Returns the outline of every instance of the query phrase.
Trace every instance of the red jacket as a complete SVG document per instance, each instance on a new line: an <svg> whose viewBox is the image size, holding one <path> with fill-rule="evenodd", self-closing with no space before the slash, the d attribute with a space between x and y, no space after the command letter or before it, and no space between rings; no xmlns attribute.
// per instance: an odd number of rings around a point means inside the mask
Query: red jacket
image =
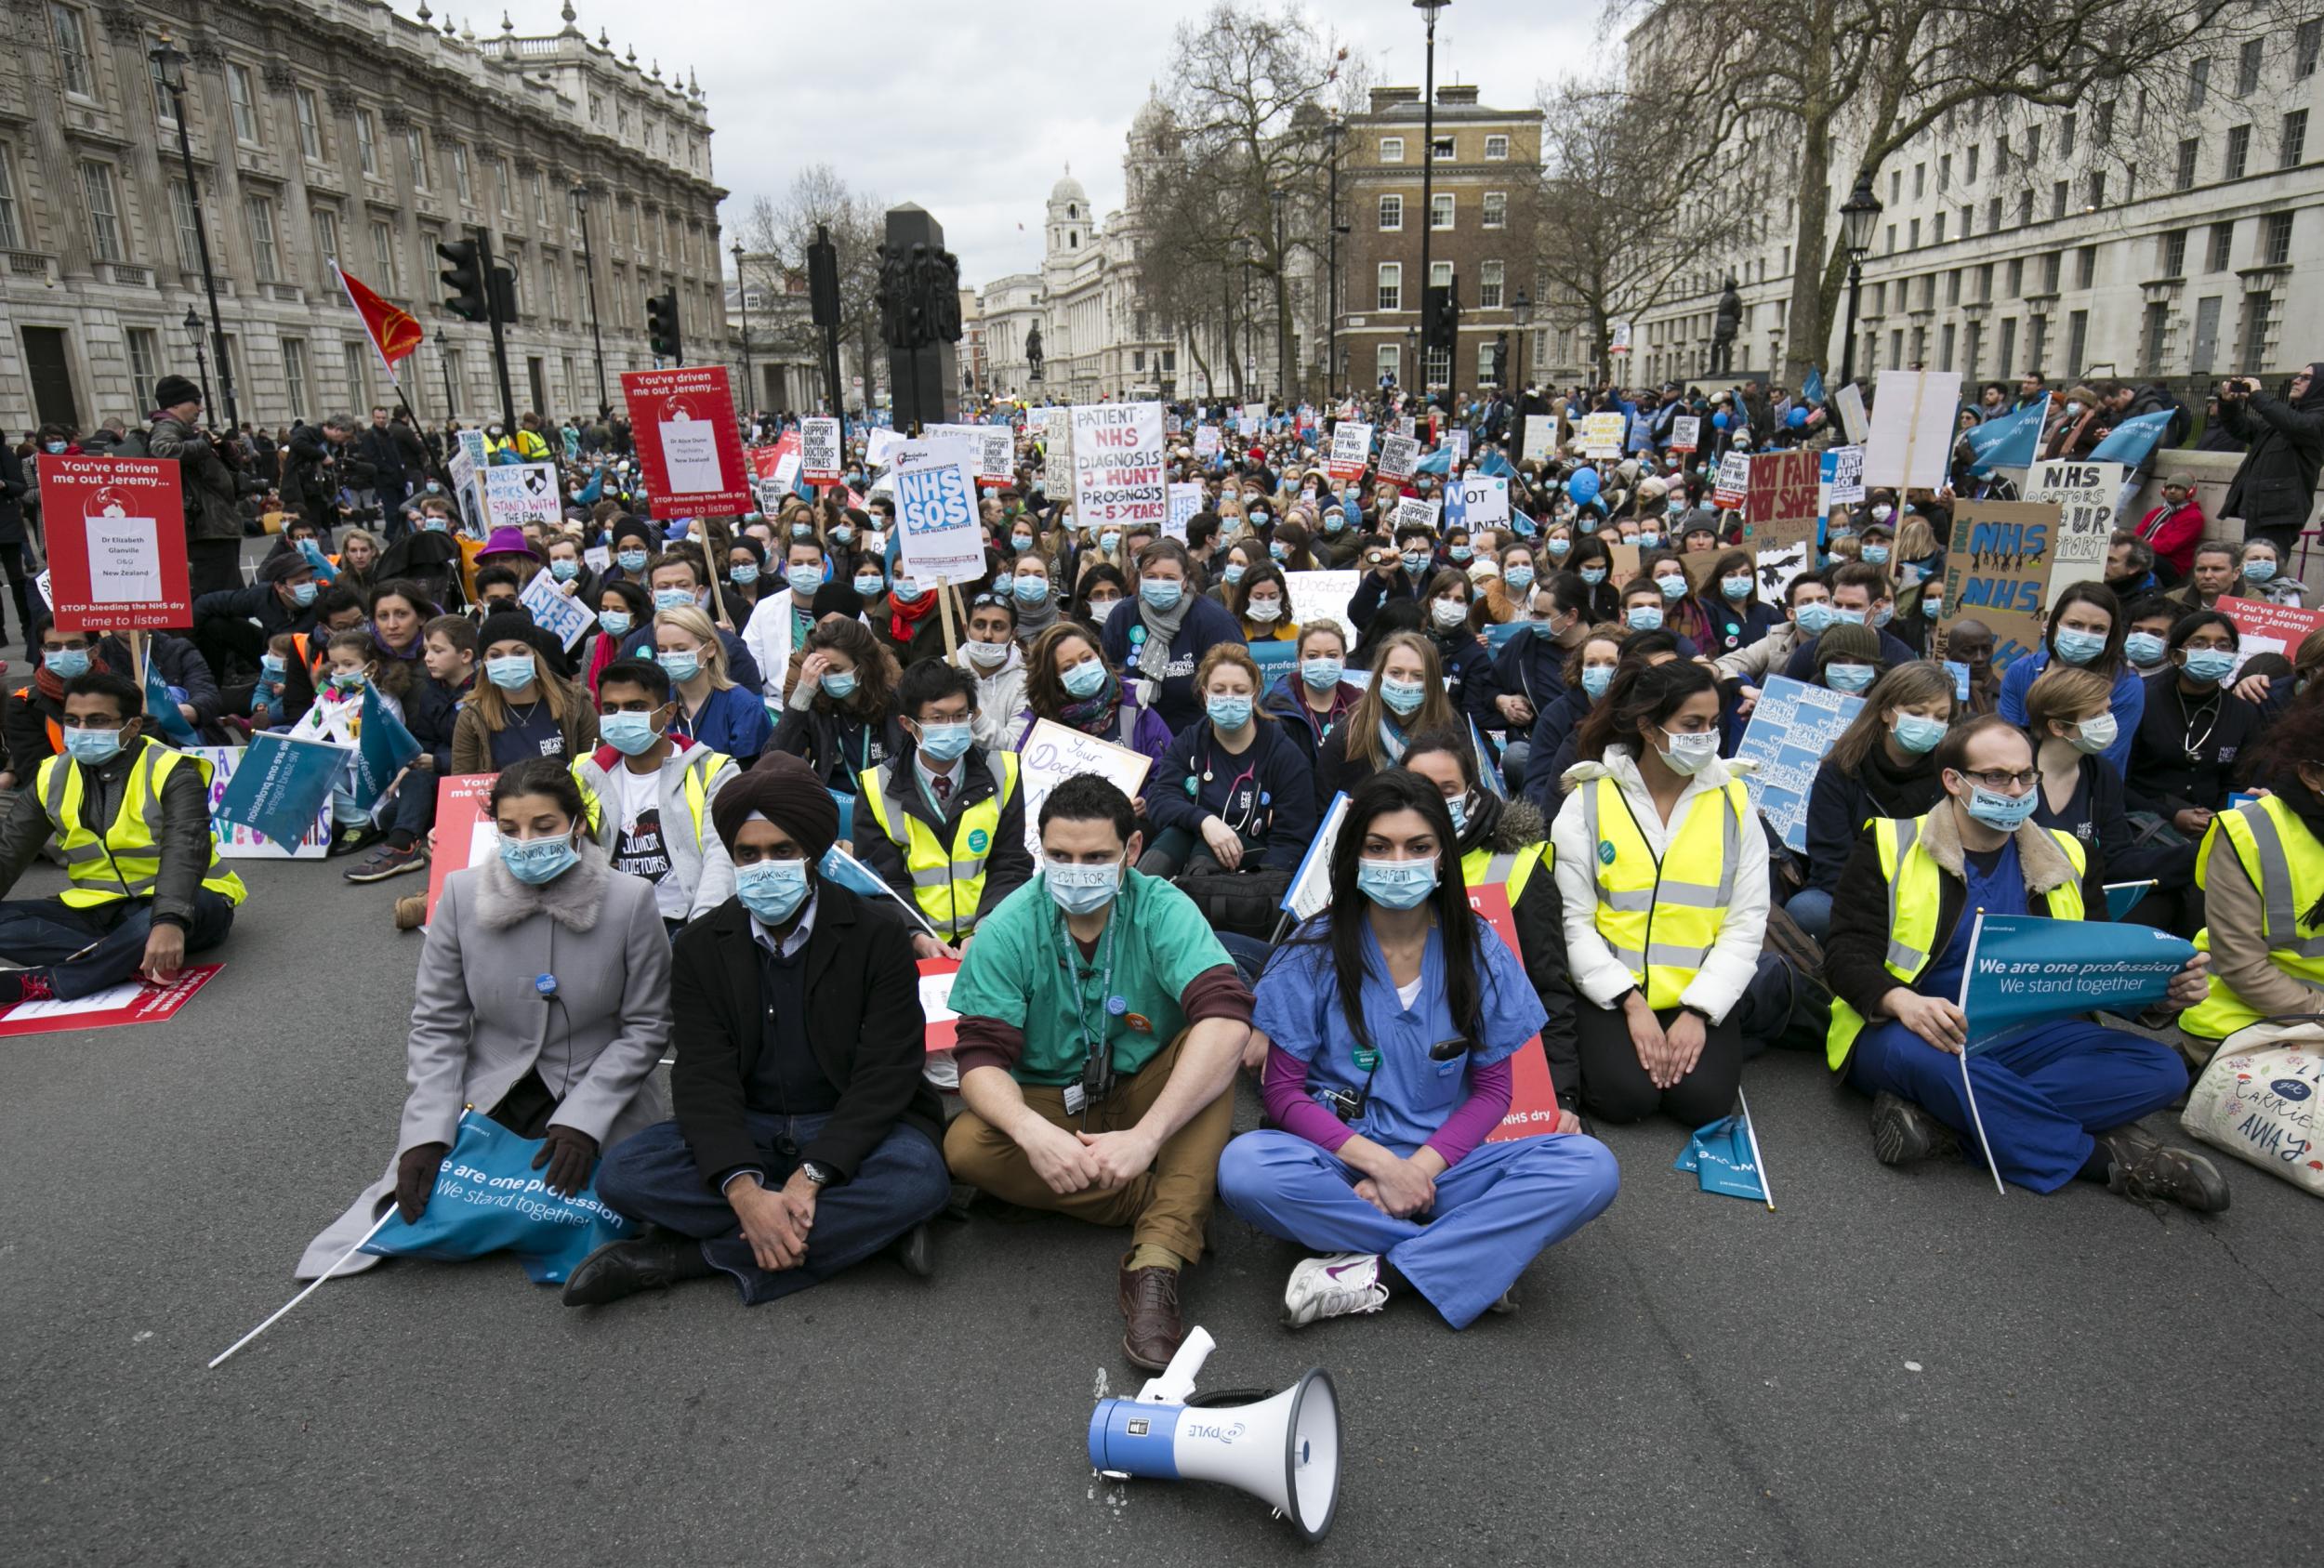
<svg viewBox="0 0 2324 1568"><path fill-rule="evenodd" d="M2146 513L2137 527L2137 536L2153 547L2159 559L2169 562L2182 579L2190 573L2193 555L2201 539L2205 520L2199 503L2193 497L2173 509L2168 503L2159 504Z"/></svg>

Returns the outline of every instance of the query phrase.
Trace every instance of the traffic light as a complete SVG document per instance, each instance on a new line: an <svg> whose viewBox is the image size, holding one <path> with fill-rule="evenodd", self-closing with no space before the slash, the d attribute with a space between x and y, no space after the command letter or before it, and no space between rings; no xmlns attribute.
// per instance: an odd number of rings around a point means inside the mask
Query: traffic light
<svg viewBox="0 0 2324 1568"><path fill-rule="evenodd" d="M489 319L482 270L480 264L478 243L472 239L438 244L435 250L448 266L439 275L447 291L445 308L472 323Z"/></svg>
<svg viewBox="0 0 2324 1568"><path fill-rule="evenodd" d="M680 330L677 296L674 290L662 295L649 296L646 302L647 327L652 352L658 358L682 363L682 347Z"/></svg>
<svg viewBox="0 0 2324 1568"><path fill-rule="evenodd" d="M491 303L495 318L504 323L514 324L518 320L514 271L507 266L495 266L491 272Z"/></svg>
<svg viewBox="0 0 2324 1568"><path fill-rule="evenodd" d="M1432 285L1423 290L1422 328L1423 348L1430 349L1441 349L1450 354L1456 351L1459 309L1456 292L1451 285Z"/></svg>

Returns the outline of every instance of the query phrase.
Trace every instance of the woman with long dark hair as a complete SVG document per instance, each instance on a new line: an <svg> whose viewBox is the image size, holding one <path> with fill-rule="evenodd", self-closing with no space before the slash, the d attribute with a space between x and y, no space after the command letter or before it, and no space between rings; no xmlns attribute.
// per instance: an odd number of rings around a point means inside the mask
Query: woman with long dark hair
<svg viewBox="0 0 2324 1568"><path fill-rule="evenodd" d="M2027 725L2026 695L2033 682L2054 660L2092 671L2110 682L2109 708L2114 721L2114 735L2101 753L2119 772L2127 769L2133 739L2143 720L2146 693L2144 679L2123 652L2128 623L2117 596L2101 583L2085 581L2064 589L2051 608L2042 648L2012 660L2003 677L1997 711L2022 729Z"/></svg>
<svg viewBox="0 0 2324 1568"><path fill-rule="evenodd" d="M1512 1309L1514 1281L1541 1251L1577 1231L1611 1203L1618 1181L1615 1160L1602 1143L1577 1133L1485 1142L1508 1110L1513 1078L1509 1060L1547 1021L1517 957L1469 907L1452 820L1436 784L1405 769L1388 769L1355 788L1330 856L1332 900L1272 961L1258 985L1252 1034L1267 1047L1261 1092L1274 1125L1230 1142L1219 1164L1218 1195L1252 1225L1321 1254L1296 1266L1286 1289L1283 1320L1294 1328L1328 1317L1377 1311L1400 1285L1419 1292L1456 1329L1493 1308Z"/></svg>

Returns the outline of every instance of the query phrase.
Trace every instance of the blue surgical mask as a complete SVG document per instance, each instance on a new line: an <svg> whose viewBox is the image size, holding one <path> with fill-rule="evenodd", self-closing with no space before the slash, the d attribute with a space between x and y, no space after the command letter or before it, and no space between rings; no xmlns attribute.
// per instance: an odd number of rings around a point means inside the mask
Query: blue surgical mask
<svg viewBox="0 0 2324 1568"><path fill-rule="evenodd" d="M579 562L569 560L561 559L552 561L549 567L553 579L559 582L565 582L574 580L579 575Z"/></svg>
<svg viewBox="0 0 2324 1568"><path fill-rule="evenodd" d="M1890 559L1890 547L1885 545L1878 545L1867 543L1861 547L1860 557L1867 563L1878 565L1886 564Z"/></svg>
<svg viewBox="0 0 2324 1568"><path fill-rule="evenodd" d="M825 568L818 562L811 562L790 567L786 573L786 582L794 595L812 596L825 579ZM756 569L751 569L751 576L746 578L742 574L743 569L735 570L735 581L746 582L757 576Z"/></svg>
<svg viewBox="0 0 2324 1568"><path fill-rule="evenodd" d="M1687 581L1683 573L1663 576L1657 576L1656 580L1666 600L1674 601L1684 597L1687 591Z"/></svg>
<svg viewBox="0 0 2324 1568"><path fill-rule="evenodd" d="M1050 585L1047 576L1028 574L1016 577L1011 584L1011 591L1020 602L1030 605L1037 605L1046 601L1050 594Z"/></svg>
<svg viewBox="0 0 2324 1568"><path fill-rule="evenodd" d="M286 672L286 662L283 657L271 653L262 654L260 662L262 673L267 679L281 679Z"/></svg>
<svg viewBox="0 0 2324 1568"><path fill-rule="evenodd" d="M1664 623L1663 610L1658 606L1645 604L1632 606L1626 612L1626 623L1633 631L1649 631L1660 629Z"/></svg>
<svg viewBox="0 0 2324 1568"><path fill-rule="evenodd" d="M1446 553L1449 559L1456 562L1465 563L1472 560L1473 555L1472 547L1461 545L1448 547Z"/></svg>
<svg viewBox="0 0 2324 1568"><path fill-rule="evenodd" d="M1050 897L1066 915L1088 915L1104 907L1120 890L1122 867L1117 861L1096 865L1066 864L1044 861L1041 873Z"/></svg>
<svg viewBox="0 0 2324 1568"><path fill-rule="evenodd" d="M1318 656L1302 660L1301 667L1301 679L1310 687L1318 691L1327 691L1340 684L1344 671L1344 663L1341 659Z"/></svg>
<svg viewBox="0 0 2324 1568"><path fill-rule="evenodd" d="M532 653L486 659L485 665L487 677L495 685L504 690L517 690L532 683L535 679L536 661Z"/></svg>
<svg viewBox="0 0 2324 1568"><path fill-rule="evenodd" d="M2273 579L2277 573L2277 563L2270 559L2254 559L2243 562L2242 574L2250 583L2264 584Z"/></svg>
<svg viewBox="0 0 2324 1568"><path fill-rule="evenodd" d="M626 756L635 757L649 751L658 739L649 714L631 711L623 711L601 715L599 726L601 739Z"/></svg>
<svg viewBox="0 0 2324 1568"><path fill-rule="evenodd" d="M1545 541L1544 547L1553 559L1561 560L1570 553L1573 545L1568 537L1553 536Z"/></svg>
<svg viewBox="0 0 2324 1568"><path fill-rule="evenodd" d="M334 672L329 679L331 686L344 693L362 691L367 683L366 673L361 670Z"/></svg>
<svg viewBox="0 0 2324 1568"><path fill-rule="evenodd" d="M733 564L730 569L730 580L737 586L754 585L760 575L760 567L752 563ZM817 586L820 586L820 568L808 568L817 576ZM797 586L798 572L791 573L792 586Z"/></svg>
<svg viewBox="0 0 2324 1568"><path fill-rule="evenodd" d="M1579 571L1579 574L1587 586L1594 586L1604 583L1608 574L1608 569L1601 566L1584 566Z"/></svg>
<svg viewBox="0 0 2324 1568"><path fill-rule="evenodd" d="M2038 806L2040 797L2037 790L2029 790L2022 796L2011 797L2002 795L1980 785L1973 785L1971 796L1964 808L1974 820L2002 832L2014 832L2030 817Z"/></svg>
<svg viewBox="0 0 2324 1568"><path fill-rule="evenodd" d="M2142 668L2153 668L2160 665L2167 653L2167 645L2162 636L2143 632L2132 632L2125 639L2125 653L2133 665Z"/></svg>
<svg viewBox="0 0 2324 1568"><path fill-rule="evenodd" d="M1643 550L1650 550L1660 547L1662 536L1658 532L1642 529L1636 538L1637 545Z"/></svg>
<svg viewBox="0 0 2324 1568"><path fill-rule="evenodd" d="M118 757L124 748L123 731L118 729L65 728L62 731L66 754L74 762L85 765L101 765Z"/></svg>
<svg viewBox="0 0 2324 1568"><path fill-rule="evenodd" d="M598 617L601 629L606 633L617 638L627 635L633 627L633 617L627 611L601 611Z"/></svg>
<svg viewBox="0 0 2324 1568"><path fill-rule="evenodd" d="M423 532L444 533L448 531L448 522L446 519L432 515L424 515L419 525Z"/></svg>
<svg viewBox="0 0 2324 1568"><path fill-rule="evenodd" d="M657 612L691 607L694 602L693 595L690 591L675 588L656 589L654 595L654 606Z"/></svg>
<svg viewBox="0 0 2324 1568"><path fill-rule="evenodd" d="M1426 693L1425 683L1418 680L1408 681L1392 678L1384 678L1378 681L1384 705L1401 718L1408 718L1422 705Z"/></svg>
<svg viewBox="0 0 2324 1568"><path fill-rule="evenodd" d="M970 720L955 721L931 721L921 724L918 749L929 758L939 762L948 763L964 755L973 742L973 726Z"/></svg>
<svg viewBox="0 0 2324 1568"><path fill-rule="evenodd" d="M518 880L535 887L551 881L578 863L579 855L569 836L533 839L502 838L497 849L506 869Z"/></svg>
<svg viewBox="0 0 2324 1568"><path fill-rule="evenodd" d="M1383 907L1397 910L1411 909L1426 900L1437 885L1437 867L1434 859L1389 861L1360 857L1356 886L1363 894Z"/></svg>
<svg viewBox="0 0 2324 1568"><path fill-rule="evenodd" d="M1101 533L1099 542L1102 551L1110 554L1116 550L1119 543L1120 536L1117 531L1108 531Z"/></svg>
<svg viewBox="0 0 2324 1568"><path fill-rule="evenodd" d="M1531 586L1536 580L1535 571L1530 567L1515 566L1508 569L1504 574L1506 586L1512 593L1521 593Z"/></svg>
<svg viewBox="0 0 2324 1568"><path fill-rule="evenodd" d="M1874 666L1863 664L1835 662L1826 665L1825 676L1827 684L1831 690L1850 693L1861 692L1870 685L1876 673Z"/></svg>
<svg viewBox="0 0 2324 1568"><path fill-rule="evenodd" d="M860 679L858 672L851 671L830 671L820 678L819 685L824 693L837 700L844 701L858 690Z"/></svg>
<svg viewBox="0 0 2324 1568"><path fill-rule="evenodd" d="M649 558L646 551L640 549L619 551L615 559L618 564L625 572L634 573L643 572Z"/></svg>
<svg viewBox="0 0 2324 1568"><path fill-rule="evenodd" d="M84 648L49 650L43 654L43 662L49 670L60 679L71 679L87 672L91 666L90 652ZM273 673L281 673L279 666Z"/></svg>
<svg viewBox="0 0 2324 1568"><path fill-rule="evenodd" d="M767 860L734 868L735 893L746 908L762 923L777 925L790 918L805 901L810 889L809 869L805 860Z"/></svg>
<svg viewBox="0 0 2324 1568"><path fill-rule="evenodd" d="M1178 605L1183 593L1183 586L1178 581L1167 579L1146 579L1140 583L1140 597L1143 604L1158 613L1167 613Z"/></svg>
<svg viewBox="0 0 2324 1568"><path fill-rule="evenodd" d="M657 660L673 683L681 685L694 679L702 670L700 655L694 652L674 651L657 653Z"/></svg>
<svg viewBox="0 0 2324 1568"><path fill-rule="evenodd" d="M317 598L319 591L319 586L311 581L294 585L291 591L294 603L303 608L311 605Z"/></svg>
<svg viewBox="0 0 2324 1568"><path fill-rule="evenodd" d="M1616 667L1607 664L1585 666L1580 673L1581 685L1586 694L1593 700L1603 697L1610 687Z"/></svg>
<svg viewBox="0 0 2324 1568"><path fill-rule="evenodd" d="M1076 698L1087 698L1094 695L1103 687L1108 672L1102 660L1091 658L1071 667L1061 674L1061 683L1067 693Z"/></svg>
<svg viewBox="0 0 2324 1568"><path fill-rule="evenodd" d="M2215 683L2225 679L2235 668L2235 655L2231 651L2210 649L2186 649L2185 652L2184 670L2187 676L2199 681Z"/></svg>
<svg viewBox="0 0 2324 1568"><path fill-rule="evenodd" d="M1230 562L1222 568L1222 579L1230 586L1239 584L1247 573L1248 568L1241 563Z"/></svg>
<svg viewBox="0 0 2324 1568"><path fill-rule="evenodd" d="M1248 695L1210 695L1206 702L1206 711L1212 723L1221 731L1238 731L1251 720L1252 700Z"/></svg>
<svg viewBox="0 0 2324 1568"><path fill-rule="evenodd" d="M922 590L916 579L908 575L897 575L891 586L891 598L905 602L914 602L922 597Z"/></svg>
<svg viewBox="0 0 2324 1568"><path fill-rule="evenodd" d="M1407 573L1418 575L1426 570L1430 561L1428 554L1423 551L1407 551L1401 554L1402 563Z"/></svg>
<svg viewBox="0 0 2324 1568"><path fill-rule="evenodd" d="M1869 625L1876 629L1884 628L1894 620L1894 605L1884 602L1876 606L1869 616Z"/></svg>
<svg viewBox="0 0 2324 1568"><path fill-rule="evenodd" d="M2100 654L2106 647L2106 638L2102 635L2071 628L2061 628L2055 633L2052 649L2058 658L2076 665L2086 665Z"/></svg>
<svg viewBox="0 0 2324 1568"><path fill-rule="evenodd" d="M1753 588L1755 579L1749 573L1723 577L1721 584L1723 596L1738 602L1750 598Z"/></svg>
<svg viewBox="0 0 2324 1568"><path fill-rule="evenodd" d="M794 522L789 529L790 536L795 539L805 539L813 537L813 529L811 523Z"/></svg>
<svg viewBox="0 0 2324 1568"><path fill-rule="evenodd" d="M856 535L852 527L841 525L833 527L829 532L831 541L843 546L851 544Z"/></svg>
<svg viewBox="0 0 2324 1568"><path fill-rule="evenodd" d="M1819 600L1801 603L1795 611L1795 621L1801 631L1812 637L1818 636L1834 623L1838 613L1828 601Z"/></svg>
<svg viewBox="0 0 2324 1568"><path fill-rule="evenodd" d="M1892 727L1892 731L1899 745L1908 752L1916 755L1924 755L1933 750L1947 732L1948 726L1945 721L1925 716L1905 713L1898 716Z"/></svg>
<svg viewBox="0 0 2324 1568"><path fill-rule="evenodd" d="M1032 535L1012 535L1010 541L1012 549L1021 552L1031 549L1036 542Z"/></svg>
<svg viewBox="0 0 2324 1568"><path fill-rule="evenodd" d="M1831 611L1834 622L1855 625L1867 625L1869 618L1868 611L1836 607Z"/></svg>
<svg viewBox="0 0 2324 1568"><path fill-rule="evenodd" d="M857 575L854 579L854 587L859 596L866 599L877 597L885 589L886 584L883 576L876 573Z"/></svg>

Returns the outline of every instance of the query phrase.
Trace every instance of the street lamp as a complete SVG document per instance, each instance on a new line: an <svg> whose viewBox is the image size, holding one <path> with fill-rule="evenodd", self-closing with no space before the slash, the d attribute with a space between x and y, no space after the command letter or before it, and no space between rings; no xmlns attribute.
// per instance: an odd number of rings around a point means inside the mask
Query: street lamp
<svg viewBox="0 0 2324 1568"><path fill-rule="evenodd" d="M750 339L747 309L747 288L744 274L745 247L738 240L729 250L735 262L738 298L740 302L743 361L745 373L746 404L744 418L748 421L754 413L757 400L755 380L750 351Z"/></svg>
<svg viewBox="0 0 2324 1568"><path fill-rule="evenodd" d="M1286 212L1288 191L1278 188L1269 191L1274 220L1274 286L1276 326L1276 396L1287 404L1291 399L1288 383L1289 366L1287 311L1285 307L1287 286L1285 273L1287 259Z"/></svg>
<svg viewBox="0 0 2324 1568"><path fill-rule="evenodd" d="M1439 15L1451 0L1413 0L1413 7L1424 14L1426 33L1426 56L1423 101L1423 182L1420 232L1420 289L1421 311L1425 314L1429 290L1433 284L1432 257L1433 135L1433 72L1435 31ZM1419 368L1416 383L1424 399L1427 395L1428 377L1424 362ZM1449 346L1448 359L1457 357L1458 342ZM1451 403L1447 386L1447 407Z"/></svg>
<svg viewBox="0 0 2324 1568"><path fill-rule="evenodd" d="M202 323L196 310L190 304L182 324L197 362L197 378L201 385L205 407L208 406L210 394L207 367L202 343Z"/></svg>
<svg viewBox="0 0 2324 1568"><path fill-rule="evenodd" d="M1842 240L1849 257L1849 287L1844 335L1842 381L1843 386L1853 381L1857 314L1863 259L1869 252L1876 222L1883 207L1872 188L1872 172L1861 170L1855 189L1840 209L1842 225Z"/></svg>
<svg viewBox="0 0 2324 1568"><path fill-rule="evenodd" d="M178 129L178 147L197 242L197 253L208 301L213 351L218 366L229 430L239 429L239 413L230 358L227 354L201 196L201 189L191 158L184 90L183 69L189 58L174 46L165 28L149 54L162 86L170 95Z"/></svg>
<svg viewBox="0 0 2324 1568"><path fill-rule="evenodd" d="M606 418L610 413L594 277L593 255L588 220L588 186L577 183L571 188L570 194L579 216L582 248L600 400L599 418Z"/></svg>
<svg viewBox="0 0 2324 1568"><path fill-rule="evenodd" d="M1244 344L1241 370L1246 382L1255 384L1254 316L1251 300L1250 275L1255 243L1246 237L1238 237L1233 245L1241 270L1240 301L1243 314ZM1229 351L1231 357L1234 347L1230 339Z"/></svg>
<svg viewBox="0 0 2324 1568"><path fill-rule="evenodd" d="M1518 332L1517 374L1513 379L1517 389L1521 391L1525 388L1524 369L1526 342L1534 317L1534 306L1527 290L1521 285L1515 292L1511 308L1512 323Z"/></svg>

